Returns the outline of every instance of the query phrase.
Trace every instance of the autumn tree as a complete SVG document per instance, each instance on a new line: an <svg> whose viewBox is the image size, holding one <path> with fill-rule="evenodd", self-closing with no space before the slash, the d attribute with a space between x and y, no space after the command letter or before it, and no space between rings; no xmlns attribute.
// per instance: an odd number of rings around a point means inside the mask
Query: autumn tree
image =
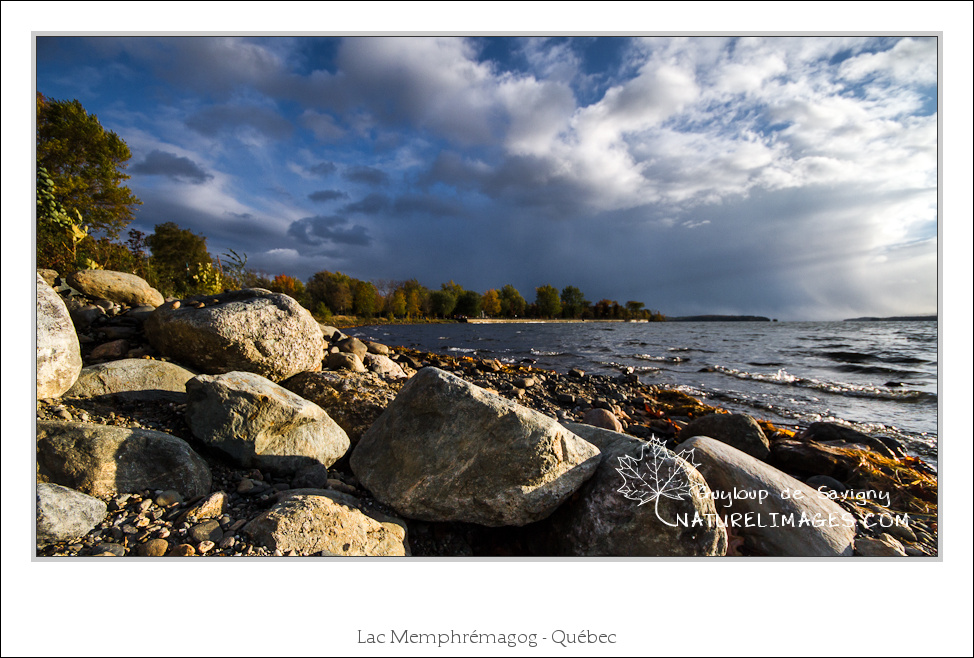
<svg viewBox="0 0 974 658"><path fill-rule="evenodd" d="M115 133L104 129L96 116L87 112L79 101L48 100L41 93L36 94L36 152L37 166L45 169L53 184L53 196L72 220L79 214L85 226L92 231L113 239L134 219L133 208L142 202L122 183L130 177L123 172L132 154L124 141Z"/></svg>
<svg viewBox="0 0 974 658"><path fill-rule="evenodd" d="M481 302L482 310L486 315L490 317L498 315L501 310L501 305L500 296L497 290L493 289L489 289L483 294Z"/></svg>
<svg viewBox="0 0 974 658"><path fill-rule="evenodd" d="M282 293L291 297L300 304L306 307L310 305L310 298L307 293L305 285L298 279L286 274L278 274L272 281L269 289L274 292Z"/></svg>
<svg viewBox="0 0 974 658"><path fill-rule="evenodd" d="M363 317L370 318L376 314L380 309L379 300L379 294L375 285L370 282L360 281L355 281L353 293L353 310L355 314Z"/></svg>
<svg viewBox="0 0 974 658"><path fill-rule="evenodd" d="M550 318L557 317L561 312L561 304L558 291L555 287L547 284L536 289L536 303L538 315L544 318Z"/></svg>

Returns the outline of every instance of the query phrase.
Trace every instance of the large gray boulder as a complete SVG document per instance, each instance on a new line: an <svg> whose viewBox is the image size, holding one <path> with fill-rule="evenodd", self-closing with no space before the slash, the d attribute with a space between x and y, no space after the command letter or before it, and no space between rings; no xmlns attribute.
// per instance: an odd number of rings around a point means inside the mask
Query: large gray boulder
<svg viewBox="0 0 974 658"><path fill-rule="evenodd" d="M408 556L405 523L398 519L367 511L357 499L339 492L327 490L301 490L285 493L277 504L248 523L243 530L254 543L286 553L293 551L299 555L311 555L321 553L349 556Z"/></svg>
<svg viewBox="0 0 974 658"><path fill-rule="evenodd" d="M37 273L36 280L36 303L37 339L36 352L37 399L59 397L74 384L82 368L80 347L75 328L65 304L57 293Z"/></svg>
<svg viewBox="0 0 974 658"><path fill-rule="evenodd" d="M36 488L36 540L39 545L56 542L73 540L86 534L107 516L107 504L96 498L63 486L47 483L37 483Z"/></svg>
<svg viewBox="0 0 974 658"><path fill-rule="evenodd" d="M747 547L760 554L776 557L815 557L852 556L855 533L855 518L823 494L765 463L729 445L708 437L693 437L676 447L682 451L692 449L700 472L713 492L718 510L734 533L742 537Z"/></svg>
<svg viewBox="0 0 974 658"><path fill-rule="evenodd" d="M164 303L164 297L143 279L135 275L121 272L104 270L83 270L71 274L67 277L68 285L90 298L104 299L114 302L131 306L150 306L157 307Z"/></svg>
<svg viewBox="0 0 974 658"><path fill-rule="evenodd" d="M598 464L598 450L548 417L496 395L436 368L426 368L416 374L365 434L352 453L350 465L360 482L380 500L408 518L430 521L464 521L489 526L520 526L546 518L593 474Z"/></svg>
<svg viewBox="0 0 974 658"><path fill-rule="evenodd" d="M220 374L235 371L253 372L277 382L300 372L320 369L323 341L321 328L308 311L289 296L260 289L246 289L209 296L200 296L161 305L145 322L144 331L151 344L161 353L177 361L209 374Z"/></svg>
<svg viewBox="0 0 974 658"><path fill-rule="evenodd" d="M770 443L763 431L753 418L745 414L712 414L694 419L682 430L680 436L689 438L699 436L707 436L732 446L762 461L767 461L770 449Z"/></svg>
<svg viewBox="0 0 974 658"><path fill-rule="evenodd" d="M105 500L119 493L138 492L146 489L175 490L187 499L209 493L212 479L208 466L184 440L161 432L75 422L37 421L37 482L53 482Z"/></svg>
<svg viewBox="0 0 974 658"><path fill-rule="evenodd" d="M321 407L259 375L246 372L232 372L221 375L202 375L188 381L186 385L187 395L186 422L198 439L228 455L240 466L262 468L285 473L291 473L317 462L329 467L346 453L350 444L347 434Z"/></svg>
<svg viewBox="0 0 974 658"><path fill-rule="evenodd" d="M566 423L567 428L600 449L601 460L595 475L581 486L578 492L562 505L545 524L546 544L550 552L559 555L586 556L646 556L669 557L692 556L723 556L727 546L726 530L718 523L714 502L706 482L693 465L657 442L649 442L606 429L575 423Z"/></svg>
<svg viewBox="0 0 974 658"><path fill-rule="evenodd" d="M185 368L169 362L147 359L123 359L83 368L76 382L66 393L66 397L89 398L105 396L115 396L123 399L140 400L168 400L182 402L186 396L185 383L198 374Z"/></svg>

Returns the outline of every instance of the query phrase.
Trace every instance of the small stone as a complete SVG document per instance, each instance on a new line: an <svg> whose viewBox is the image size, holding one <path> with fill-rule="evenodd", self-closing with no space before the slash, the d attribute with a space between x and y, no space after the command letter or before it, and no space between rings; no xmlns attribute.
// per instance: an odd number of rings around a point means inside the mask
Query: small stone
<svg viewBox="0 0 974 658"><path fill-rule="evenodd" d="M151 521L148 517L140 517L136 523L136 527L143 528L149 525Z"/></svg>
<svg viewBox="0 0 974 658"><path fill-rule="evenodd" d="M214 549L216 545L213 541L206 540L199 543L197 549L200 554L205 554L210 551Z"/></svg>
<svg viewBox="0 0 974 658"><path fill-rule="evenodd" d="M154 501L157 506L165 508L175 504L182 503L183 499L182 495L177 491L173 490L166 490L157 495Z"/></svg>
<svg viewBox="0 0 974 658"><path fill-rule="evenodd" d="M220 549L230 549L235 545L236 541L235 537L232 535L228 535L223 538L219 545Z"/></svg>
<svg viewBox="0 0 974 658"><path fill-rule="evenodd" d="M224 535L218 521L211 519L198 524L189 529L188 535L193 541L200 542L208 541L213 542L220 541Z"/></svg>
<svg viewBox="0 0 974 658"><path fill-rule="evenodd" d="M134 526L129 523L125 523L127 524L122 525L121 530L125 535L133 535L138 534L139 530Z"/></svg>
<svg viewBox="0 0 974 658"><path fill-rule="evenodd" d="M140 554L145 557L160 557L166 555L169 549L169 542L164 539L159 538L150 540L140 547Z"/></svg>
<svg viewBox="0 0 974 658"><path fill-rule="evenodd" d="M196 549L192 545L188 544L178 544L172 551L173 556L181 557L185 557L192 556L196 554Z"/></svg>
<svg viewBox="0 0 974 658"><path fill-rule="evenodd" d="M243 478L239 483L237 487L236 492L241 494L245 494L249 492L254 489L256 485L255 485L254 481L249 478Z"/></svg>
<svg viewBox="0 0 974 658"><path fill-rule="evenodd" d="M171 532L169 529L165 527L158 531L157 536L158 538L163 539L164 539L170 536Z"/></svg>
<svg viewBox="0 0 974 658"><path fill-rule="evenodd" d="M514 382L514 386L521 389L525 389L530 388L536 384L535 378L529 377L519 379Z"/></svg>
<svg viewBox="0 0 974 658"><path fill-rule="evenodd" d="M116 543L100 543L95 546L92 555L101 555L108 554L120 557L124 556L125 552L125 548L121 545Z"/></svg>
<svg viewBox="0 0 974 658"><path fill-rule="evenodd" d="M62 419L67 420L74 420L71 414L66 408L60 407L55 413L56 416Z"/></svg>

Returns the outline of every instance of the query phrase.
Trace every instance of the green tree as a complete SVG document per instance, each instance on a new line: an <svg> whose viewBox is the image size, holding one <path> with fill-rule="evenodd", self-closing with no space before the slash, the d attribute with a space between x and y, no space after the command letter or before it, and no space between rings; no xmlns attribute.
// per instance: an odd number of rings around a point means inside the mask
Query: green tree
<svg viewBox="0 0 974 658"><path fill-rule="evenodd" d="M196 235L189 230L181 228L173 222L168 222L154 226L154 233L145 239L145 243L151 251L149 282L161 292L178 297L201 293L210 294L218 292L222 289L222 281L218 271L213 268L212 260L207 250L205 237Z"/></svg>
<svg viewBox="0 0 974 658"><path fill-rule="evenodd" d="M44 168L52 181L56 200L72 218L79 212L89 230L114 239L134 219L133 208L142 203L123 182L130 177L123 172L132 154L124 141L113 132L104 129L95 115L89 115L79 101L48 100L38 92L36 99L37 126L36 137L36 151L37 165Z"/></svg>
<svg viewBox="0 0 974 658"><path fill-rule="evenodd" d="M433 291L430 295L431 312L440 317L446 318L452 313L456 305L457 299L452 290L443 289L438 291Z"/></svg>
<svg viewBox="0 0 974 658"><path fill-rule="evenodd" d="M527 305L526 301L515 287L507 283L500 291L501 314L507 317L518 317L523 316Z"/></svg>
<svg viewBox="0 0 974 658"><path fill-rule="evenodd" d="M540 316L544 318L550 318L557 317L561 312L561 304L558 291L556 288L550 285L545 285L536 289L536 301L537 311Z"/></svg>
<svg viewBox="0 0 974 658"><path fill-rule="evenodd" d="M475 291L469 290L465 290L459 296L454 310L455 314L466 317L476 317L480 315L482 302L481 295Z"/></svg>
<svg viewBox="0 0 974 658"><path fill-rule="evenodd" d="M397 289L392 294L389 309L393 317L402 317L406 315L407 302L406 301L406 295L403 289Z"/></svg>
<svg viewBox="0 0 974 658"><path fill-rule="evenodd" d="M356 281L353 294L353 309L355 314L361 316L368 318L373 317L379 309L379 296L377 288L370 282Z"/></svg>
<svg viewBox="0 0 974 658"><path fill-rule="evenodd" d="M591 302L585 299L583 294L578 287L570 286L566 286L561 292L560 301L561 299L562 312L565 317L575 319L580 318Z"/></svg>

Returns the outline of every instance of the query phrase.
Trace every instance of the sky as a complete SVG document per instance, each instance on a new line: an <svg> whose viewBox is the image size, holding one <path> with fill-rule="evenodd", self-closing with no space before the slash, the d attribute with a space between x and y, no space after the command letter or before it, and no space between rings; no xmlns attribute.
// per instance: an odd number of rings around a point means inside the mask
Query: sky
<svg viewBox="0 0 974 658"><path fill-rule="evenodd" d="M131 227L147 233L168 220L205 237L211 254L246 253L249 266L271 276L284 273L306 280L319 270L339 271L364 280L417 280L432 289L450 280L480 292L512 283L531 302L539 285L578 286L589 300L636 300L668 315L753 314L789 320L937 313L938 107L937 37L914 36L484 37L473 36L307 37L299 36L85 37L50 36L36 39L36 89L51 99L77 99L131 147L128 185L143 202Z"/></svg>

